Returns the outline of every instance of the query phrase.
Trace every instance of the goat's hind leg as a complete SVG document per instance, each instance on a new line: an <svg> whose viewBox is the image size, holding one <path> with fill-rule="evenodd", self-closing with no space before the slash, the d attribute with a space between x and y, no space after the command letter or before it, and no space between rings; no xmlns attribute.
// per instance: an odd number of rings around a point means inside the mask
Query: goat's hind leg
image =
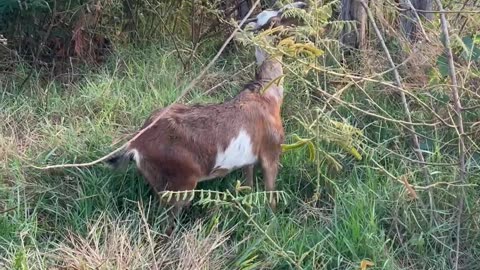
<svg viewBox="0 0 480 270"><path fill-rule="evenodd" d="M168 226L166 232L167 235L171 235L171 234L175 228L175 225L181 215L182 211L185 207L190 205L190 199L193 195L189 192L194 192L195 186L196 188L197 179L192 177L192 179L188 181L183 180L177 181L169 179L169 183L177 183L169 187L167 185L167 190L174 192L170 195L164 196L161 200L162 204L169 207L167 215Z"/></svg>
<svg viewBox="0 0 480 270"><path fill-rule="evenodd" d="M176 198L174 194L170 197L170 195L164 193L169 190L169 184L171 180L162 174L162 169L157 166L155 162L151 162L147 159L143 159L139 168L143 176L147 181L152 189L158 197L159 201L159 205L167 210L167 227L165 233L168 235L170 235L175 227L174 225L181 211L181 207L174 203L174 199Z"/></svg>
<svg viewBox="0 0 480 270"><path fill-rule="evenodd" d="M176 224L177 223L182 212L183 208L185 205L180 201L181 202L176 202L164 203L165 206L168 206L167 215L167 227L165 233L170 236L173 232L175 230Z"/></svg>
<svg viewBox="0 0 480 270"><path fill-rule="evenodd" d="M243 168L244 175L246 179L245 184L251 188L253 189L254 185L254 165L248 165L244 167Z"/></svg>

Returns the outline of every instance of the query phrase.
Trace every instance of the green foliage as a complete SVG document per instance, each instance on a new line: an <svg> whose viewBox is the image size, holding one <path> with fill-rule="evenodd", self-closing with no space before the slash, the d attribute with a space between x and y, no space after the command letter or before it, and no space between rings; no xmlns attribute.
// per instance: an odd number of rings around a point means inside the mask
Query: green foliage
<svg viewBox="0 0 480 270"><path fill-rule="evenodd" d="M294 134L292 136L295 141L296 139L296 142L292 144L282 144L282 151L285 152L293 150L300 148L304 146L307 146L309 154L309 160L312 161L315 159L315 148L313 142L312 144L312 139L301 139L298 135Z"/></svg>
<svg viewBox="0 0 480 270"><path fill-rule="evenodd" d="M160 198L170 203L177 201L191 201L196 199L196 204L204 206L209 206L218 205L234 207L248 207L248 208L261 206L271 201L286 203L288 195L281 191L256 192L245 194L241 194L238 192L245 189L248 187L241 187L238 180L235 194L227 190L223 192L208 190L169 191L160 192Z"/></svg>
<svg viewBox="0 0 480 270"><path fill-rule="evenodd" d="M458 175L457 131L439 120L451 123L450 90L448 85L432 82L430 87L413 87L405 89L412 111L412 121L421 137L421 146L431 178L428 184L412 151L402 105L396 95L391 93L384 73L369 74L370 69L380 73L391 68L383 65L383 55L373 40L358 62L344 58L339 49L338 32L345 26L355 26L350 22L336 22L334 16L340 1L330 1L318 6L313 12L289 11L284 15L305 19L306 24L298 29L275 28L257 37L244 32L239 35L247 45L258 44L271 53L283 54L285 94L282 115L287 136L275 192L264 192L261 174L256 175L255 191L241 185L241 173L235 172L222 179L200 183L195 191L162 193L163 198L192 200L193 204L180 218L177 229L169 239L164 236L166 213L158 204L158 198L132 166L122 173L109 171L102 166L49 172L33 170L27 164L66 163L96 159L111 150L113 141L123 141L140 126L152 110L170 104L183 88L216 53L215 42L200 42L199 48L193 48L190 17L194 1L183 1L181 7L171 5L181 1L134 2L139 11L135 16L134 40L145 39L145 43L127 45L129 38L114 35L117 50L101 68L87 70L79 82L70 84L42 80L36 69L20 91L20 86L30 71L28 64L17 66L8 83L0 82L0 147L0 211L11 209L0 213L0 268L15 269L92 269L96 268L115 269L199 269L233 269L357 269L368 260L375 265L366 269L452 269L451 256L455 246L452 234L457 228L457 198L464 195L466 208L461 224L461 253L464 269L475 269L480 248L478 233L478 157L475 153L478 143L478 100L474 91L478 85L478 36L463 34L454 39L455 56L461 83L464 117L469 154L467 183L460 187L455 180ZM253 68L247 67L252 54L251 46L245 51L237 47L234 53L225 53L215 66L182 102L189 103L222 101L238 92L244 82L253 76ZM100 31L115 32L122 26L111 22L122 12L121 1L104 2ZM219 1L206 1L204 13L216 18L223 16L216 8ZM399 52L410 46L391 36L391 42ZM271 46L265 37L282 35L280 46ZM267 205L272 198L281 202L277 211L271 212ZM191 61L188 68L183 65L179 55ZM32 9L20 11L34 19ZM43 12L51 12L44 6L37 6ZM40 23L45 31L48 20ZM33 1L19 2L31 6ZM424 49L431 45L416 44ZM461 27L452 27L454 33Z"/></svg>
<svg viewBox="0 0 480 270"><path fill-rule="evenodd" d="M461 38L456 35L454 41L452 44L452 50L456 57L460 58L465 62L473 62L478 64L478 62L480 59L480 35L466 36ZM438 56L436 64L439 71L441 77L444 78L448 76L449 72L448 59L445 52Z"/></svg>
<svg viewBox="0 0 480 270"><path fill-rule="evenodd" d="M15 255L13 266L13 269L16 270L25 270L29 269L27 265L26 256L24 251L20 250Z"/></svg>
<svg viewBox="0 0 480 270"><path fill-rule="evenodd" d="M480 35L474 35L472 36L466 36L464 37L460 40L458 40L459 46L463 49L459 50L461 51L460 56L466 61L472 61L477 62L480 58ZM458 39L458 36L455 37Z"/></svg>

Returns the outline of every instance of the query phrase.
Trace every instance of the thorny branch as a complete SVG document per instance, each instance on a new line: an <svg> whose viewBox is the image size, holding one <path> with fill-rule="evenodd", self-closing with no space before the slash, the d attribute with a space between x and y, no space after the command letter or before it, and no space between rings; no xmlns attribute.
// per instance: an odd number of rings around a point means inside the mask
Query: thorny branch
<svg viewBox="0 0 480 270"><path fill-rule="evenodd" d="M307 65L314 70L330 75L347 78L354 80L356 80L357 83L362 81L376 83L393 88L394 89L405 94L407 94L431 113L443 124L446 126L453 127L453 125L449 124L419 98L415 95L407 91L401 86L396 85L389 82L373 79L374 77L379 76L379 74L369 77L364 77L356 75L347 74L341 73L311 65L299 59L293 59L302 64ZM403 123L408 123L412 125L435 126L439 123L414 123L406 121L396 120L396 122ZM318 88L308 81L305 81L305 83L315 89ZM286 68L291 72L295 74L287 65ZM354 107L354 106L350 104L346 104L347 106ZM331 96L331 95L323 91L326 95ZM392 68L393 71L397 68ZM354 109L361 110L356 108ZM372 115L375 116L379 115Z"/></svg>

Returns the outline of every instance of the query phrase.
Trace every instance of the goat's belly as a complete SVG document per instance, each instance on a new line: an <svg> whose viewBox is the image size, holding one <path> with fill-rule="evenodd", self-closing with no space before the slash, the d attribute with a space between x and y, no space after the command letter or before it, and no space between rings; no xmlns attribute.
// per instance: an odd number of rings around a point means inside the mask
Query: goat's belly
<svg viewBox="0 0 480 270"><path fill-rule="evenodd" d="M229 144L226 149L219 149L216 156L215 163L212 170L209 175L205 176L202 181L224 176L236 169L249 165L255 164L258 158L253 151L253 147L250 135L246 131L242 129L237 136L233 138Z"/></svg>

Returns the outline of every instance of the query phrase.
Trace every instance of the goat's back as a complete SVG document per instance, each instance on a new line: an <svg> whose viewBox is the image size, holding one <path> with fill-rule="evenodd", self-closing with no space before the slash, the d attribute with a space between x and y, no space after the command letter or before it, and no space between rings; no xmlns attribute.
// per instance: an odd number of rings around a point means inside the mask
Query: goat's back
<svg viewBox="0 0 480 270"><path fill-rule="evenodd" d="M238 142L235 146L242 150L241 140L247 139L251 144L251 154L256 157L260 156L264 148L279 147L283 140L284 135L280 115L280 108L273 103L276 102L258 93L250 90L245 90L232 100L220 104L200 105L189 106L175 103L166 113L163 108L155 111L145 123L143 127L150 125L160 114L164 113L152 128L145 132L129 145L129 149L134 149L142 159L159 164L159 166L168 167L172 170L188 165L188 169L195 171L198 177L205 177L210 175L218 161L218 153L227 149L230 144ZM237 156L245 152L235 152ZM178 164L183 160L185 164Z"/></svg>

